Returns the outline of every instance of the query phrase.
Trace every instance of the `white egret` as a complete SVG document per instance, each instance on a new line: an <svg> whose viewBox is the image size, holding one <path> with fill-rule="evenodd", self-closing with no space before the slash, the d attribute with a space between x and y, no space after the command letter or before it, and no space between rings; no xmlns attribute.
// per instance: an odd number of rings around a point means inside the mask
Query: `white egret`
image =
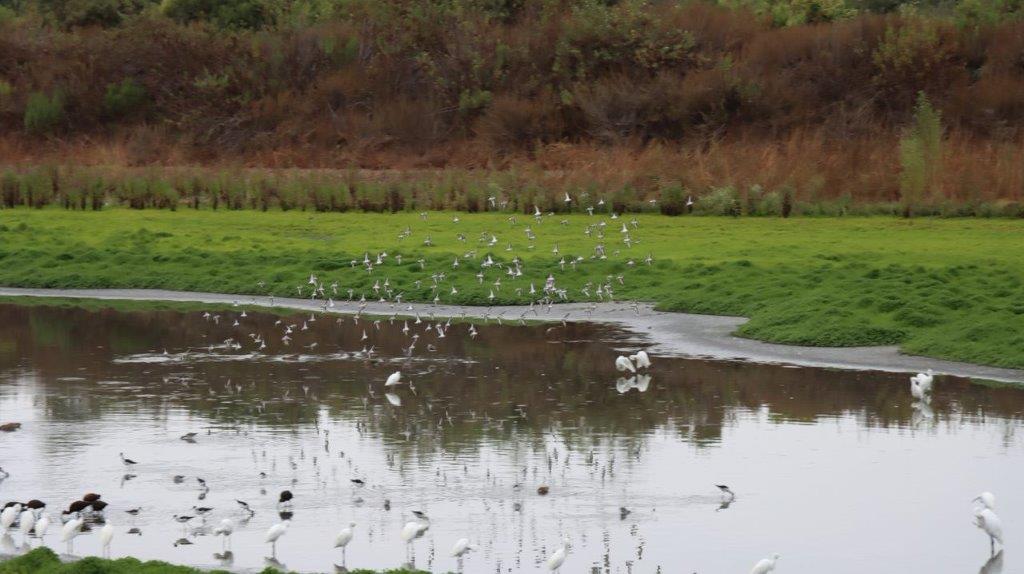
<svg viewBox="0 0 1024 574"><path fill-rule="evenodd" d="M350 522L348 526L339 531L335 538L334 547L342 549L343 559L343 564L345 559L346 548L353 538L354 534L354 529L356 526L356 522Z"/></svg>
<svg viewBox="0 0 1024 574"><path fill-rule="evenodd" d="M931 393L933 389L934 373L932 369L928 369L925 373L919 373L912 377L911 378L912 383L915 383L920 386L924 393Z"/></svg>
<svg viewBox="0 0 1024 574"><path fill-rule="evenodd" d="M109 557L110 551L110 545L114 536L115 532L114 526L108 521L100 530L100 538L103 554Z"/></svg>
<svg viewBox="0 0 1024 574"><path fill-rule="evenodd" d="M19 502L5 508L0 513L0 526L4 529L10 528L17 519L22 510L22 506Z"/></svg>
<svg viewBox="0 0 1024 574"><path fill-rule="evenodd" d="M751 574L767 574L775 570L776 562L780 557L780 555L776 553L770 558L766 558L761 560L755 565L751 571Z"/></svg>
<svg viewBox="0 0 1024 574"><path fill-rule="evenodd" d="M51 522L48 514L44 513L39 519L36 523L34 528L35 534L38 538L42 539L45 535L48 529Z"/></svg>
<svg viewBox="0 0 1024 574"><path fill-rule="evenodd" d="M615 366L618 371L623 372L628 371L634 373L636 372L636 368L627 356L618 356L615 361Z"/></svg>
<svg viewBox="0 0 1024 574"><path fill-rule="evenodd" d="M975 525L989 536L991 552L994 553L995 543L997 540L1001 546L1003 544L1002 535L1003 535L1001 519L990 508L981 508L975 510Z"/></svg>
<svg viewBox="0 0 1024 574"><path fill-rule="evenodd" d="M973 499L973 502L980 502L983 508L986 508L995 511L995 496L992 492L985 491Z"/></svg>
<svg viewBox="0 0 1024 574"><path fill-rule="evenodd" d="M25 541L27 542L29 535L36 523L36 517L34 511L27 508L21 512L19 519L19 529L22 534Z"/></svg>
<svg viewBox="0 0 1024 574"><path fill-rule="evenodd" d="M84 524L84 520L80 515L80 513L75 513L73 518L63 525L61 532L61 541L67 543L69 554L71 551L72 543L73 539L81 533Z"/></svg>
<svg viewBox="0 0 1024 574"><path fill-rule="evenodd" d="M234 522L229 518L225 518L220 523L213 531L214 537L219 535L224 536L223 547L227 547L230 546L230 540L234 530ZM246 509L249 509L246 504Z"/></svg>
<svg viewBox="0 0 1024 574"><path fill-rule="evenodd" d="M407 551L411 551L413 541L420 536L430 528L430 520L425 514L419 511L412 511L417 520L410 521L405 524L400 532L400 536L407 547Z"/></svg>
<svg viewBox="0 0 1024 574"><path fill-rule="evenodd" d="M559 570L567 558L569 546L569 542L567 538L564 538L560 547L546 560L546 566L550 572Z"/></svg>
<svg viewBox="0 0 1024 574"><path fill-rule="evenodd" d="M910 389L912 397L916 400L921 401L926 401L929 397L927 392L923 386L916 380L918 379L912 377L910 380Z"/></svg>
<svg viewBox="0 0 1024 574"><path fill-rule="evenodd" d="M291 521L286 519L281 522L270 527L267 532L265 538L265 543L272 543L272 556L276 556L276 541L286 533Z"/></svg>
<svg viewBox="0 0 1024 574"><path fill-rule="evenodd" d="M385 386L389 387L401 384L401 371L395 371L386 379Z"/></svg>
<svg viewBox="0 0 1024 574"><path fill-rule="evenodd" d="M478 548L476 545L470 543L469 538L461 538L455 542L451 552L451 556L460 558L467 553Z"/></svg>
<svg viewBox="0 0 1024 574"><path fill-rule="evenodd" d="M636 353L636 354L629 357L635 364L638 369L645 369L650 367L651 363L650 359L648 355L645 351L641 350Z"/></svg>

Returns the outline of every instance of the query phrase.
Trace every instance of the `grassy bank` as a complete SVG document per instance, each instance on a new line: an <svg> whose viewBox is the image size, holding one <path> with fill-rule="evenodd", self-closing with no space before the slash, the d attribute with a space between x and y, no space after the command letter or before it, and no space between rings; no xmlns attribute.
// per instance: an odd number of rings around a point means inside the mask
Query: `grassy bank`
<svg viewBox="0 0 1024 574"><path fill-rule="evenodd" d="M622 243L620 228L629 219L571 214L544 217L542 223L521 215L514 225L507 214L474 214L430 213L425 221L417 214L356 214L232 211L132 211L115 209L96 212L15 209L0 211L0 286L91 288L109 287L161 288L286 296L309 295L308 276L315 272L331 295L330 284L338 282L338 297L377 298L372 285L386 281L405 300L468 304L527 303L541 296L528 293L531 283L539 290L550 273L570 301L595 301L597 285L611 284L615 298L653 301L666 310L749 316L739 335L778 343L839 346L897 344L906 352L1008 367L1024 367L1024 252L1019 248L1024 222L1013 220L853 218L752 219L636 216L632 248ZM479 282L480 263L489 255L499 264L520 257L523 277L512 279L496 266L485 270L485 281ZM382 250L390 255L369 274L361 264L367 252L372 262ZM605 239L584 235L586 226L606 221ZM593 258L597 243L604 243L607 259ZM434 290L430 274L446 273ZM558 262L582 257L576 268ZM529 226L537 238L530 240L524 230Z"/></svg>
<svg viewBox="0 0 1024 574"><path fill-rule="evenodd" d="M143 562L133 558L125 558L112 560L90 557L64 564L53 551L42 546L26 554L7 561L0 561L0 574L229 574L223 570L208 571L156 561ZM426 572L401 569L389 570L382 572L372 570L356 569L349 574L427 574ZM260 574L277 574L277 570L268 567Z"/></svg>

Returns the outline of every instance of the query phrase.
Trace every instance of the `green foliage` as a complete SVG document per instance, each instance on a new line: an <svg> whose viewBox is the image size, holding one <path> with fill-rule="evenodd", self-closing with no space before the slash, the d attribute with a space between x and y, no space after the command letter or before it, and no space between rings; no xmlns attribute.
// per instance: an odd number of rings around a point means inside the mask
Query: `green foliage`
<svg viewBox="0 0 1024 574"><path fill-rule="evenodd" d="M47 547L39 547L25 554L0 563L0 574L229 574L222 570L207 571L189 567L174 565L159 561L149 561L143 562L133 558L124 558L113 560L90 557L68 563L62 563L57 555ZM363 569L352 570L350 574L430 574L424 571L401 569L388 570L383 572ZM278 570L267 566L260 574L278 574Z"/></svg>
<svg viewBox="0 0 1024 574"><path fill-rule="evenodd" d="M941 117L931 104L924 92L919 94L914 113L914 123L900 140L900 160L901 166L900 189L905 215L910 216L915 207L938 182L941 175L942 161L941 141L942 137Z"/></svg>
<svg viewBox="0 0 1024 574"><path fill-rule="evenodd" d="M735 6L743 6L751 8L756 13L769 16L774 24L778 26L786 26L830 22L852 17L857 14L857 9L844 0L722 0L723 4Z"/></svg>
<svg viewBox="0 0 1024 574"><path fill-rule="evenodd" d="M35 92L29 95L24 114L24 127L30 134L48 134L56 131L65 118L64 95L58 91L49 96L40 92Z"/></svg>
<svg viewBox="0 0 1024 574"><path fill-rule="evenodd" d="M221 28L230 29L258 29L270 24L269 18L270 13L265 4L259 0L163 0L161 10L165 15L179 22L184 23L196 21L209 21Z"/></svg>
<svg viewBox="0 0 1024 574"><path fill-rule="evenodd" d="M958 26L971 29L990 28L1002 22L1017 19L1024 17L1024 3L1019 0L963 0L955 3L955 15Z"/></svg>
<svg viewBox="0 0 1024 574"><path fill-rule="evenodd" d="M108 85L106 91L103 102L103 112L106 117L115 119L129 116L141 110L147 102L147 93L145 88L130 78L126 78L122 82Z"/></svg>

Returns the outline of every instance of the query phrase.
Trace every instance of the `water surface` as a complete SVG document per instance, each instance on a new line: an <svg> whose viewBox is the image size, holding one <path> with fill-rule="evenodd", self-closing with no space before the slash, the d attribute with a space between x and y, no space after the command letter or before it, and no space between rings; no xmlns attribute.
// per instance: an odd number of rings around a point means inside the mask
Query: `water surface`
<svg viewBox="0 0 1024 574"><path fill-rule="evenodd" d="M41 498L56 512L88 491L100 492L110 504L105 517L118 527L111 553L207 566L221 564L222 543L208 532L222 517L243 518L234 499L248 500L257 513L237 529L229 566L241 570L273 565L304 572L333 571L343 556L331 548L336 531L351 520L359 524L344 561L349 568L396 568L411 558L398 533L414 509L428 513L433 525L411 548L416 566L438 573L461 567L448 553L454 541L465 536L481 547L461 565L465 572L537 572L565 535L573 544L564 572L665 573L745 573L761 557L781 552L778 572L803 573L921 572L949 573L1022 571L1012 549L1024 546L1021 430L1024 391L941 378L931 406L912 405L903 375L657 358L649 379L624 380L612 367L615 355L638 344L620 332L595 325L505 326L453 323L439 339L434 321L352 319L310 314L277 315L220 308L206 318L201 311L128 311L0 304L0 422L21 421L21 430L0 435L0 464L12 474L0 484L0 500ZM996 492L1010 552L990 562L987 538L971 524L971 498L983 490ZM295 492L291 529L279 543L274 563L262 535L278 518L277 495L283 488ZM185 529L170 518L197 505L214 507L205 525L197 519ZM94 531L74 541L74 555L100 554ZM385 394L384 379L399 368L414 385ZM0 554L24 549L19 532L0 538ZM723 508L715 484L728 484L738 495ZM117 456L120 451L140 464L127 471ZM64 552L52 529L45 543ZM420 334L410 358L406 353L413 334ZM178 438L186 432L198 433L193 443ZM280 338L294 324L288 345ZM174 546L184 536L193 544Z"/></svg>

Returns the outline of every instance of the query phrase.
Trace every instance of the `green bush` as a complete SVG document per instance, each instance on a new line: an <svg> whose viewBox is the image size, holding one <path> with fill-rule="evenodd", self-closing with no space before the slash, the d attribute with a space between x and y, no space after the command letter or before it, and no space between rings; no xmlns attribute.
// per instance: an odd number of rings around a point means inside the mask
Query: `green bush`
<svg viewBox="0 0 1024 574"><path fill-rule="evenodd" d="M107 87L103 102L103 115L111 120L129 116L143 109L148 98L145 88L130 78L126 78L122 82L109 84Z"/></svg>
<svg viewBox="0 0 1024 574"><path fill-rule="evenodd" d="M937 183L941 170L941 143L942 135L941 116L932 106L926 95L922 92L918 97L913 124L900 141L900 161L901 165L900 184L901 199L904 205L904 215L910 216L917 205L923 200L926 193Z"/></svg>
<svg viewBox="0 0 1024 574"><path fill-rule="evenodd" d="M736 216L740 214L740 206L735 189L727 186L713 189L710 193L699 198L695 203L695 207L698 212L708 215L727 215Z"/></svg>
<svg viewBox="0 0 1024 574"><path fill-rule="evenodd" d="M24 125L27 132L38 135L51 133L55 131L63 121L65 117L64 98L60 92L56 92L51 96L38 92L33 92L28 99L24 115Z"/></svg>
<svg viewBox="0 0 1024 574"><path fill-rule="evenodd" d="M233 29L260 29L269 23L269 13L263 3L258 0L163 0L161 10L165 15L181 23L186 23L196 21L209 21L222 28Z"/></svg>

